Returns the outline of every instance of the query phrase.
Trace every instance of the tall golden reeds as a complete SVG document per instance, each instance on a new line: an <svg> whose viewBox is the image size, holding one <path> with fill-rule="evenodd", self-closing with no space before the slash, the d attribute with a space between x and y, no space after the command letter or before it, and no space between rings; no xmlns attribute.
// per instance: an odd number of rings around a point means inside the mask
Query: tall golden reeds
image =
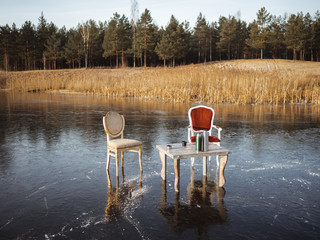
<svg viewBox="0 0 320 240"><path fill-rule="evenodd" d="M166 101L243 104L262 104L305 103L320 104L320 63L279 60L236 60L203 65L191 65L172 68L148 68L100 69L89 69L44 71L12 72L8 73L6 81L6 88L21 91L57 91L61 90L116 97L133 97L143 99Z"/></svg>

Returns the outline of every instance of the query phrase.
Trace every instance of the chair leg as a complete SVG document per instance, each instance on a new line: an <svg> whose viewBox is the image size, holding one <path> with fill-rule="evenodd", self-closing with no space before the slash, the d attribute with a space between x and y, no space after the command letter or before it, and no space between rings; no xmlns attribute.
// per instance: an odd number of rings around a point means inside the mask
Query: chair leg
<svg viewBox="0 0 320 240"><path fill-rule="evenodd" d="M107 173L109 169L111 154L110 156L110 152L108 149L107 157L106 170Z"/></svg>
<svg viewBox="0 0 320 240"><path fill-rule="evenodd" d="M124 183L124 152L121 152L121 165L122 179L122 183Z"/></svg>
<svg viewBox="0 0 320 240"><path fill-rule="evenodd" d="M116 175L118 178L119 174L119 154L117 151L115 154L116 168Z"/></svg>
<svg viewBox="0 0 320 240"><path fill-rule="evenodd" d="M142 147L139 147L139 158L140 172L141 174L143 172L142 159Z"/></svg>
<svg viewBox="0 0 320 240"><path fill-rule="evenodd" d="M109 171L108 170L106 171L107 175L108 185L109 189L112 189L112 185Z"/></svg>

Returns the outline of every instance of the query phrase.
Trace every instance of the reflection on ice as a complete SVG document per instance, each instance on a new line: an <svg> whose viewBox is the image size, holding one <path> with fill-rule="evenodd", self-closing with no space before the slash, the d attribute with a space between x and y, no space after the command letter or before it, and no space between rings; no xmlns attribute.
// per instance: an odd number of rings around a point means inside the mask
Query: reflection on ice
<svg viewBox="0 0 320 240"><path fill-rule="evenodd" d="M113 189L112 185L109 171L106 171L107 175L108 183L108 198L107 205L105 209L105 216L107 220L116 220L120 217L124 217L135 229L141 238L142 239L146 239L142 233L140 224L138 220L134 219L133 214L135 210L139 207L141 200L146 191L146 187L142 187L142 171L140 171L139 184L137 185L132 182L125 182L124 177L124 170L122 164L122 186L119 186L119 176L116 177L116 185Z"/></svg>
<svg viewBox="0 0 320 240"><path fill-rule="evenodd" d="M42 94L0 93L0 112L0 239L147 239L196 239L199 230L207 234L206 238L275 239L317 239L320 232L319 222L320 216L319 204L320 194L319 176L320 107L302 104L281 106L234 106L226 105L214 106L216 112L215 121L224 128L223 145L233 150L226 169L228 181L225 187L227 194L221 189L217 189L208 176L208 180L202 178L201 172L195 168L195 175L189 178L189 168L181 168L181 186L185 186L175 200L173 186L161 190L160 181L161 164L155 145L186 140L187 134L185 127L188 123L187 114L190 105L151 103L135 100L118 100L102 98ZM128 179L117 181L114 172L110 170L112 183L109 187L105 170L106 156L105 134L101 125L101 119L104 113L110 110L118 111L126 116L126 137L141 140L143 144L145 169L142 182L136 174L136 161L126 160ZM167 176L170 181L175 177L170 171Z"/></svg>
<svg viewBox="0 0 320 240"><path fill-rule="evenodd" d="M203 176L202 180L194 180L194 170L191 166L191 175L190 182L187 189L187 203L183 203L179 198L180 198L179 192L175 192L175 199L174 204L169 204L167 201L167 197L166 184L165 180L161 183L162 191L162 195L160 205L159 212L171 226L174 231L182 232L193 227L200 236L198 237L205 236L209 226L217 224L223 224L227 219L227 213L224 203L225 189L219 186L214 182L210 180L210 177Z"/></svg>
<svg viewBox="0 0 320 240"><path fill-rule="evenodd" d="M60 237L68 238L74 234L76 236L85 229L89 232L99 226L99 229L108 228L108 224L117 223L122 219L123 219L133 227L141 239L146 239L141 228L139 221L134 218L134 211L140 206L140 202L143 196L147 191L147 187L142 185L142 172L138 178L134 178L133 178L126 182L122 174L122 182L120 185L119 177L116 177L116 182L114 186L111 181L110 173L107 171L108 188L107 203L104 210L104 214L98 214L93 211L83 212L70 222L64 225L59 232L54 234L48 233L45 234L45 239L59 238ZM138 179L138 184L134 183Z"/></svg>
<svg viewBox="0 0 320 240"><path fill-rule="evenodd" d="M119 183L119 176L116 177L116 185L113 189L112 185L109 171L106 171L108 180L108 202L105 211L105 216L109 219L114 219L116 218L124 215L128 205L129 205L131 201L137 201L139 197L142 197L143 193L143 191L139 191L142 187L142 173L140 173L139 184L138 186L136 185L132 182L125 183L124 178L124 173L122 170L122 185L120 188Z"/></svg>

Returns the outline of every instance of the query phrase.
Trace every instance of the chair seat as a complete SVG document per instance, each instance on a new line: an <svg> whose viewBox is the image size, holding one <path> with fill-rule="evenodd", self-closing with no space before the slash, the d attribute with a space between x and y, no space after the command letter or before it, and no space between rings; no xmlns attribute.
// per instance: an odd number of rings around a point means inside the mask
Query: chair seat
<svg viewBox="0 0 320 240"><path fill-rule="evenodd" d="M131 139L113 139L115 140L110 140L107 144L107 146L110 146L111 148L120 149L126 148L137 147L143 144L139 141Z"/></svg>
<svg viewBox="0 0 320 240"><path fill-rule="evenodd" d="M209 142L216 142L216 143L220 142L219 138L218 138L214 136L209 136ZM190 140L192 143L196 142L196 136L192 136L191 135Z"/></svg>

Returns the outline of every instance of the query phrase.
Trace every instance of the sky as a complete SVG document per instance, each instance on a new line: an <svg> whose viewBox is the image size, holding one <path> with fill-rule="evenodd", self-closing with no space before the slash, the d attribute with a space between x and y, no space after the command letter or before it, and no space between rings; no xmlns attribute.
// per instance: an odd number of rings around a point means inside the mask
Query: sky
<svg viewBox="0 0 320 240"><path fill-rule="evenodd" d="M160 27L166 27L172 15L180 22L188 21L193 28L200 13L200 11L209 23L218 21L220 16L228 17L230 15L238 18L249 23L256 19L256 14L263 6L271 15L281 16L293 14L297 14L299 12L310 13L313 17L318 9L320 12L320 0L266 0L262 1L258 0L135 0L138 4L139 16L143 13L146 8L150 10L153 21ZM64 26L68 29L72 28L90 19L103 22L110 20L115 12L123 14L131 20L131 4L132 0L75 0L77 1L64 0L0 0L0 26L16 24L19 29L26 21L30 21L37 26L42 12L48 23L53 22L56 26L60 28Z"/></svg>

